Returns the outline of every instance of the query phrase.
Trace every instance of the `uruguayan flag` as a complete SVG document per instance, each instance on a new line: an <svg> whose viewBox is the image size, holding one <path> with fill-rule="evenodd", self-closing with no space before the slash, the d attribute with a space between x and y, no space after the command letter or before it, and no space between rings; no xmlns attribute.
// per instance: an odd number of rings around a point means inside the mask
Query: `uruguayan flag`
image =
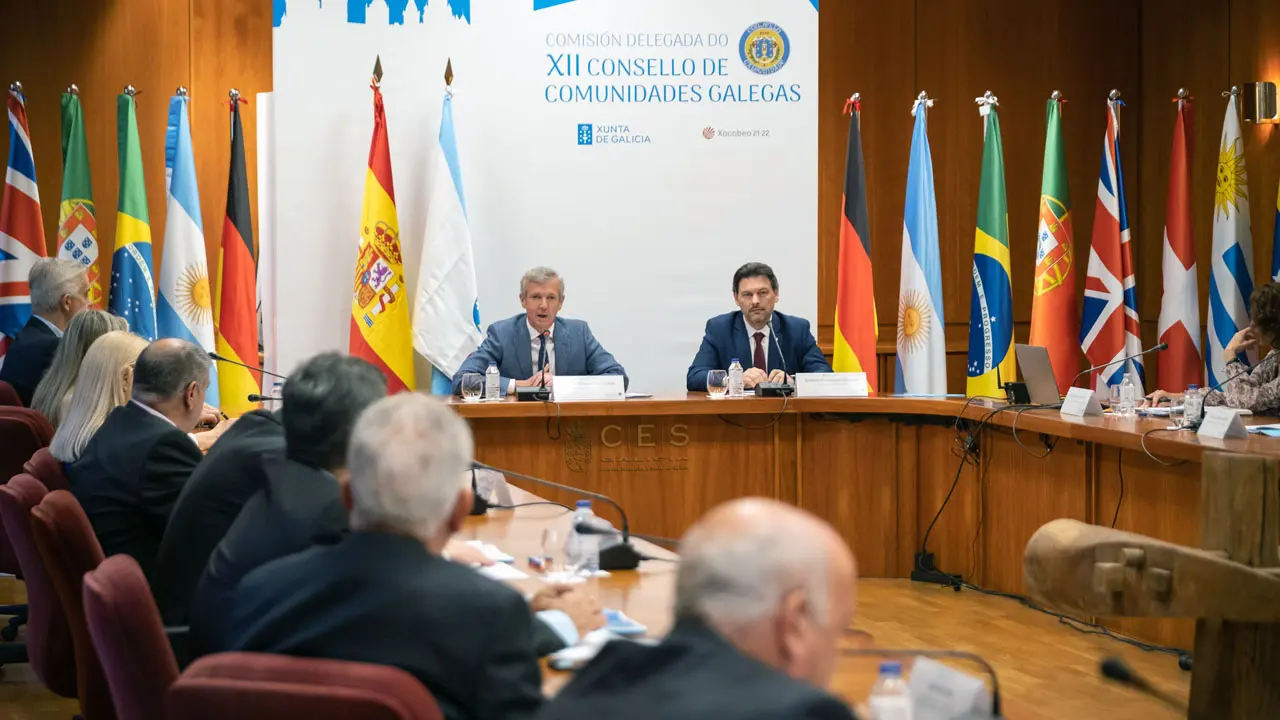
<svg viewBox="0 0 1280 720"><path fill-rule="evenodd" d="M166 161L167 215L156 313L158 338L171 337L185 339L209 351L214 350L213 315L199 198L196 180L188 113L189 98L184 95L171 97L166 135L165 152ZM216 369L211 363L206 402L216 406L219 401Z"/></svg>
<svg viewBox="0 0 1280 720"><path fill-rule="evenodd" d="M1229 97L1221 138L1217 175L1212 242L1209 308L1208 350L1206 354L1208 384L1212 386L1225 379L1224 349L1236 333L1250 324L1249 300L1254 287L1247 177L1236 96Z"/></svg>
<svg viewBox="0 0 1280 720"><path fill-rule="evenodd" d="M914 394L946 394L945 347L938 226L933 171L927 132L927 107L932 101L918 100L913 108L915 122L908 169L897 329L897 350L895 380L895 392Z"/></svg>
<svg viewBox="0 0 1280 720"><path fill-rule="evenodd" d="M432 150L427 181L427 220L412 325L415 350L433 364L432 392L438 394L451 393L451 379L468 355L476 349L483 338L480 332L477 284L452 109L452 96L446 92L442 111L438 145Z"/></svg>

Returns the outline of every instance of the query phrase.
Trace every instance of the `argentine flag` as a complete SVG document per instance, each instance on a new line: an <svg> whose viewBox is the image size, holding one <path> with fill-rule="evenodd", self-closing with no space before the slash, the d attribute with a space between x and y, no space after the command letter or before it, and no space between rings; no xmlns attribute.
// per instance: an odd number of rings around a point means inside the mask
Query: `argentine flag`
<svg viewBox="0 0 1280 720"><path fill-rule="evenodd" d="M430 361L433 367L431 390L433 394L451 394L452 378L463 362L479 345L483 338L479 328L478 291L452 109L452 94L447 92L443 104L438 144L431 153L427 181L427 218L412 325L414 349Z"/></svg>
<svg viewBox="0 0 1280 720"><path fill-rule="evenodd" d="M947 393L939 239L933 169L927 133L927 107L933 103L922 95L911 110L915 120L909 163L905 204L903 244L898 308L895 389L896 393L941 395Z"/></svg>
<svg viewBox="0 0 1280 720"><path fill-rule="evenodd" d="M196 180L188 111L189 98L184 94L171 97L165 141L167 205L167 215L156 312L157 336L179 338L193 342L208 351L214 350L213 315L199 198ZM214 406L220 404L216 370L211 361L209 385L205 401Z"/></svg>

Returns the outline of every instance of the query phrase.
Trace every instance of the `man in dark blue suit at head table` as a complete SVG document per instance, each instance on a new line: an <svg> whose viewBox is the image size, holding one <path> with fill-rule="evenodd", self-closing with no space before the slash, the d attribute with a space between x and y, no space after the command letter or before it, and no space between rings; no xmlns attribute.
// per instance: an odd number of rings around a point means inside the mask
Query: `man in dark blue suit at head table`
<svg viewBox="0 0 1280 720"><path fill-rule="evenodd" d="M687 389L694 392L707 390L707 373L714 369L727 369L736 357L744 369L743 382L745 388L750 389L761 383L789 381L793 373L830 373L832 369L818 347L807 320L774 311L779 298L777 277L771 267L763 263L753 262L744 265L735 272L733 280L734 299L740 310L713 317L707 322L702 343L687 372Z"/></svg>
<svg viewBox="0 0 1280 720"><path fill-rule="evenodd" d="M498 366L503 394L514 394L516 387L551 386L555 374L568 376L597 375L621 375L628 382L624 369L594 336L586 321L557 317L564 304L564 281L553 269L538 266L524 274L521 280L520 300L526 312L490 324L485 340L463 363L452 379L454 394L460 394L462 377L469 373L484 374L491 364Z"/></svg>

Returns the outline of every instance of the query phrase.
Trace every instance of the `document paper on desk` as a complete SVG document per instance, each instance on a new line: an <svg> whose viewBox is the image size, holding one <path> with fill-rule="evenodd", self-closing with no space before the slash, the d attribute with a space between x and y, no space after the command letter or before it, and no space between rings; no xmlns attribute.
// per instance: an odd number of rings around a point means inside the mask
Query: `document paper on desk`
<svg viewBox="0 0 1280 720"><path fill-rule="evenodd" d="M1266 424L1248 426L1247 430L1251 434L1258 434L1270 437L1280 437L1280 423Z"/></svg>

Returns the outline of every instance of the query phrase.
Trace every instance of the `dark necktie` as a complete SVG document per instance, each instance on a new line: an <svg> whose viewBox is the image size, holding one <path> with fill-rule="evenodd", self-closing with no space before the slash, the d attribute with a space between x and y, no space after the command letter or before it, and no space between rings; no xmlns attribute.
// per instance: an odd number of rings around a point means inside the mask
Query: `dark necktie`
<svg viewBox="0 0 1280 720"><path fill-rule="evenodd" d="M546 350L546 345L547 333L543 332L539 336L538 365L535 369L535 373L543 371L545 367L547 359Z"/></svg>
<svg viewBox="0 0 1280 720"><path fill-rule="evenodd" d="M754 367L767 372L767 364L763 341L765 336L762 331L756 331L753 336L756 342L755 345L753 361Z"/></svg>

